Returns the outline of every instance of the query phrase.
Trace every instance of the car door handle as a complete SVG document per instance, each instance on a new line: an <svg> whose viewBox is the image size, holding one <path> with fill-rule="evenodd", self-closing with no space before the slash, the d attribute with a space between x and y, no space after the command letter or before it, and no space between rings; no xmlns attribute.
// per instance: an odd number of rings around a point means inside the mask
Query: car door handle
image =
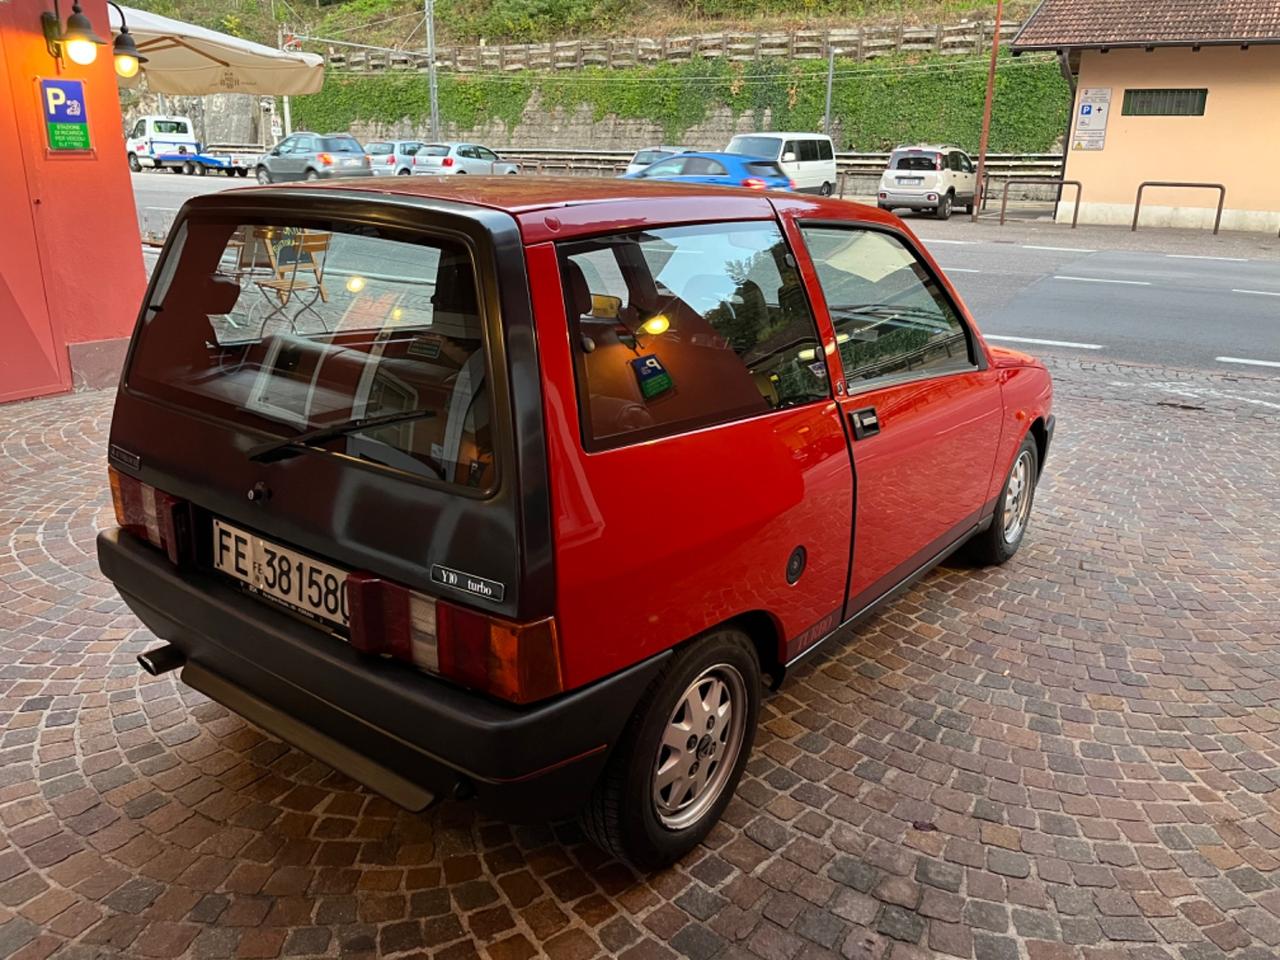
<svg viewBox="0 0 1280 960"><path fill-rule="evenodd" d="M849 419L853 432L855 441L878 434L881 428L879 419L875 409L871 407L849 412Z"/></svg>

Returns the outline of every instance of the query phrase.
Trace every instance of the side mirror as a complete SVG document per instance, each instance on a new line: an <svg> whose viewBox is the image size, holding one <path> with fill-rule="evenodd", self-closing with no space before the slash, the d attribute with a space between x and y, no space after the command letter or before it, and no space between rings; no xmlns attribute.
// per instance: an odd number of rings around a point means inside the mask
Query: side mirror
<svg viewBox="0 0 1280 960"><path fill-rule="evenodd" d="M621 298L611 295L591 294L592 304L591 316L598 319L615 320L619 317L622 306Z"/></svg>
<svg viewBox="0 0 1280 960"><path fill-rule="evenodd" d="M789 151L783 154L782 157L783 162L796 162L796 153Z"/></svg>

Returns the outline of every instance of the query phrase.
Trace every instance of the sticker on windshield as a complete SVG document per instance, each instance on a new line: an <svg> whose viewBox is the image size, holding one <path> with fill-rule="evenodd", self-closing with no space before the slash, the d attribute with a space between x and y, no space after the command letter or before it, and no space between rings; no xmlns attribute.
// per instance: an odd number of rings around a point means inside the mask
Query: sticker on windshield
<svg viewBox="0 0 1280 960"><path fill-rule="evenodd" d="M505 596L505 584L436 564L431 567L431 580L435 583L457 590L472 596L500 603Z"/></svg>
<svg viewBox="0 0 1280 960"><path fill-rule="evenodd" d="M673 389L673 380L656 355L651 354L630 361L643 397L646 401Z"/></svg>

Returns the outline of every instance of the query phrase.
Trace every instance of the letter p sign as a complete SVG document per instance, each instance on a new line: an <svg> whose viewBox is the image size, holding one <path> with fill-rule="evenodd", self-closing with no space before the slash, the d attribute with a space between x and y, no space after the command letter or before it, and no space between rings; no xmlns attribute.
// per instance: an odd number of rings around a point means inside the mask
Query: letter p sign
<svg viewBox="0 0 1280 960"><path fill-rule="evenodd" d="M41 79L39 83L41 103L50 151L88 151L92 149L85 103L84 82L79 80Z"/></svg>
<svg viewBox="0 0 1280 960"><path fill-rule="evenodd" d="M46 114L50 116L56 116L59 112L59 108L67 103L67 97L65 91L58 87L49 86L44 89L46 104Z"/></svg>

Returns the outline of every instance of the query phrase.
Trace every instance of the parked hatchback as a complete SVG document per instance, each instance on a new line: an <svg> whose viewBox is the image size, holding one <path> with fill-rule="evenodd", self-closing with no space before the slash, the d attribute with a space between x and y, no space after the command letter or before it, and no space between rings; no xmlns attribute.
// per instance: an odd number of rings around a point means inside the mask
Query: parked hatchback
<svg viewBox="0 0 1280 960"><path fill-rule="evenodd" d="M318 134L303 132L288 136L260 158L256 170L257 181L262 184L299 180L314 180L341 177L365 177L373 175L369 157L355 137L344 134Z"/></svg>
<svg viewBox="0 0 1280 960"><path fill-rule="evenodd" d="M117 526L98 536L99 566L163 645L139 658L151 673L180 668L184 682L411 810L443 797L474 800L502 817L548 818L576 810L601 848L646 868L673 861L704 838L731 798L753 743L765 675L777 686L798 660L962 545L987 564L1008 561L1022 542L1053 429L1050 375L1030 356L988 346L940 268L895 217L846 202L635 181L572 178L459 184L400 177L378 190L350 182L306 192L254 189L194 197L182 208L147 292L116 401L108 452Z"/></svg>
<svg viewBox="0 0 1280 960"><path fill-rule="evenodd" d="M365 144L364 148L370 159L371 168L376 176L411 175L414 171L414 157L424 145L421 141L403 140L393 141L373 141Z"/></svg>
<svg viewBox="0 0 1280 960"><path fill-rule="evenodd" d="M886 210L905 208L915 210L931 210L938 219L948 219L956 206L962 206L967 213L972 213L976 190L976 174L973 162L965 152L954 147L921 145L899 147L891 153L889 163L881 178L877 198L879 208Z"/></svg>
<svg viewBox="0 0 1280 960"><path fill-rule="evenodd" d="M689 152L690 148L685 147L660 145L658 146L642 148L635 153L627 165L624 174L631 174L636 173L652 164L678 154Z"/></svg>
<svg viewBox="0 0 1280 960"><path fill-rule="evenodd" d="M493 150L478 144L452 143L427 143L414 157L414 173L442 175L475 174L482 175L503 175L520 173L518 163L505 161Z"/></svg>
<svg viewBox="0 0 1280 960"><path fill-rule="evenodd" d="M663 180L680 183L743 187L754 189L790 190L795 186L775 161L724 153L695 153L691 152L670 157L648 166L637 172L623 175L625 179Z"/></svg>

